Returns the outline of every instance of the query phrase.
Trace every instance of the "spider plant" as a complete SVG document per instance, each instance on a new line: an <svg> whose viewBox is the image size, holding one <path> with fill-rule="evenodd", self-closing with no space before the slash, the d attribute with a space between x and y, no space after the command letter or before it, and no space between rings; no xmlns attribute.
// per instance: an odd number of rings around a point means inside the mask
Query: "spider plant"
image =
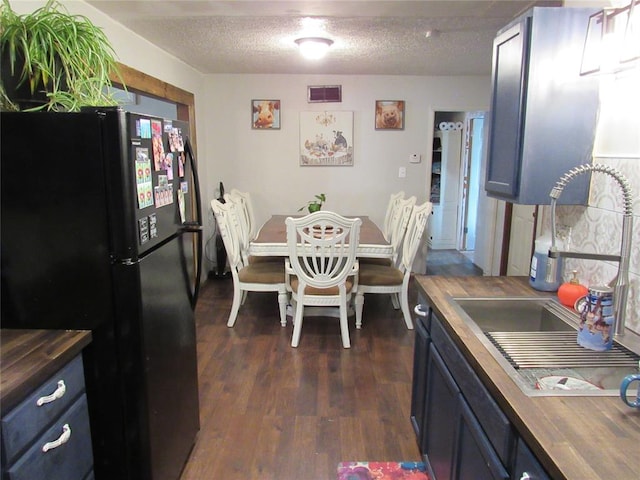
<svg viewBox="0 0 640 480"><path fill-rule="evenodd" d="M48 0L46 4L31 13L19 15L12 10L8 0L2 0L0 16L0 49L3 69L1 89L3 109L18 110L26 106L25 110L77 111L83 106L112 105L116 103L105 87L111 86L110 72L118 73L114 50L103 31L84 16L70 14L58 0ZM33 96L43 104L33 107Z"/></svg>

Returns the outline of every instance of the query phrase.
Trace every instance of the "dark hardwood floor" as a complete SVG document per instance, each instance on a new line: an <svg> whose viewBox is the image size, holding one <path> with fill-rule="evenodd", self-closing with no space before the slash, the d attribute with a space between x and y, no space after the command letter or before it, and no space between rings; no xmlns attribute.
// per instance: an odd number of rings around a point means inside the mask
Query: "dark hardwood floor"
<svg viewBox="0 0 640 480"><path fill-rule="evenodd" d="M198 347L201 430L181 480L233 479L335 479L339 461L420 461L420 455L410 421L410 409L414 332L406 328L400 311L393 310L389 295L366 295L362 330L355 330L354 317L350 317L351 349L342 349L338 319L321 317L305 319L299 348L290 347L292 328L290 316L287 328L280 326L276 295L271 293L250 293L233 329L226 327L232 296L232 280L209 280L203 288L196 312ZM410 290L410 306L417 302L413 278Z"/></svg>
<svg viewBox="0 0 640 480"><path fill-rule="evenodd" d="M226 326L232 299L232 282L231 278L222 280L211 279L203 287L196 311L198 350L201 430L181 480L227 479L334 480L339 461L420 461L420 455L410 421L410 410L414 331L406 329L400 311L393 310L389 295L366 295L362 330L355 330L354 318L350 317L351 349L342 349L338 321L334 318L306 318L303 326L300 347L290 348L292 330L291 317L286 328L280 327L276 295L272 293L250 293L233 329ZM464 255L454 250L430 250L427 262L427 275L481 275L481 271ZM418 299L413 278L410 284L410 306Z"/></svg>
<svg viewBox="0 0 640 480"><path fill-rule="evenodd" d="M482 270L478 267L466 256L462 253L456 250L433 250L429 249L427 256L427 260L426 275L464 276L482 276Z"/></svg>

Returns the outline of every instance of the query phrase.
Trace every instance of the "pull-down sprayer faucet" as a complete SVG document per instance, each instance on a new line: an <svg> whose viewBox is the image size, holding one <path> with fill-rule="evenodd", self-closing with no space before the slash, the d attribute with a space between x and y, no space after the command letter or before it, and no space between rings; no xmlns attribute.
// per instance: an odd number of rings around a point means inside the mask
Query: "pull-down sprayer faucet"
<svg viewBox="0 0 640 480"><path fill-rule="evenodd" d="M623 337L625 330L626 308L629 284L628 276L631 248L631 242L633 226L633 199L632 190L627 178L614 168L600 164L583 164L564 174L558 181L550 193L551 199L551 238L552 244L549 251L546 280L550 282L555 279L557 265L557 258L575 258L612 261L618 262L618 273L608 285L614 288L613 301L615 324L614 332L616 337ZM606 174L615 179L622 189L624 204L620 254L614 255L576 252L558 251L556 247L556 221L555 212L556 202L566 185L576 176L588 172L598 172Z"/></svg>

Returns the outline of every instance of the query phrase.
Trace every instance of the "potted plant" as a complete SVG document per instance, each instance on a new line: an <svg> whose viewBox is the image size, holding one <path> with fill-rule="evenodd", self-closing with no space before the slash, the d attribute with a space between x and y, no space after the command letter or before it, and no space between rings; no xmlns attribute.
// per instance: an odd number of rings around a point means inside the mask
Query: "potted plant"
<svg viewBox="0 0 640 480"><path fill-rule="evenodd" d="M306 208L308 209L309 213L313 213L321 210L323 204L326 200L326 194L322 193L318 195L315 195L315 199L308 202L297 211L301 211Z"/></svg>
<svg viewBox="0 0 640 480"><path fill-rule="evenodd" d="M2 73L0 86L1 106L3 110L33 110L78 111L83 106L101 106L118 104L104 87L111 86L110 73L118 74L115 52L103 31L83 15L71 15L59 1L51 0L31 13L19 15L12 10L8 0L2 0L0 15L0 50L2 65Z"/></svg>

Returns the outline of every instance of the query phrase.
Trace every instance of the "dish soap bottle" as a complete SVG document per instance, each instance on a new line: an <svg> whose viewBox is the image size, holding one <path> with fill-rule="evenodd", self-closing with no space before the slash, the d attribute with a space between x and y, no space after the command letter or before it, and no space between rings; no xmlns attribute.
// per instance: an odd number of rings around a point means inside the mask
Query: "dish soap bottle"
<svg viewBox="0 0 640 480"><path fill-rule="evenodd" d="M558 297L560 302L567 307L573 308L578 299L587 295L588 291L587 287L579 283L577 276L578 272L577 270L572 270L572 277L569 282L566 282L561 285L558 290Z"/></svg>
<svg viewBox="0 0 640 480"><path fill-rule="evenodd" d="M529 283L534 289L542 291L553 292L557 291L562 278L562 259L555 259L556 267L555 276L549 281L546 280L547 272L547 263L549 259L548 253L552 243L550 234L545 234L535 240L535 247L531 262ZM557 238L556 247L562 251L563 245L561 240Z"/></svg>

